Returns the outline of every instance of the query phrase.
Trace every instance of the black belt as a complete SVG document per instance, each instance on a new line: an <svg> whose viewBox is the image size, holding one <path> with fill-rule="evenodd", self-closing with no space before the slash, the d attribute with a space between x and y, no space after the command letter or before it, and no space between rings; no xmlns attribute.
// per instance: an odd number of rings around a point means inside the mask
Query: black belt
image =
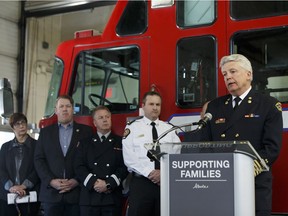
<svg viewBox="0 0 288 216"><path fill-rule="evenodd" d="M145 178L147 178L143 176L135 172L132 172L132 176L140 178L144 177Z"/></svg>

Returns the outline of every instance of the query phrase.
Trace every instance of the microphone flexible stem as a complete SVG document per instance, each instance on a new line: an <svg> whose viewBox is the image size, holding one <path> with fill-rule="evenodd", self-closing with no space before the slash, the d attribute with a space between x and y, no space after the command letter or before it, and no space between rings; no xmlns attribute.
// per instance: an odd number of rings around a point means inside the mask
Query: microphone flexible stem
<svg viewBox="0 0 288 216"><path fill-rule="evenodd" d="M183 127L194 126L194 125L198 125L198 122L193 122L193 123L178 125L180 126L174 126L160 135L154 143L154 147L157 147L155 146L160 143L158 142L169 133L175 130L179 129ZM200 129L199 128L195 128L197 129L190 131L192 132L196 132Z"/></svg>

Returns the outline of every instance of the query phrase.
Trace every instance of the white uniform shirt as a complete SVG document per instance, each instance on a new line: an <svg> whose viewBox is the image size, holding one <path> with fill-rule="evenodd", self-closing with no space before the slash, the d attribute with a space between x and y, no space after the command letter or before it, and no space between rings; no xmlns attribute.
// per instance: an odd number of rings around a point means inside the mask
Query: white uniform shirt
<svg viewBox="0 0 288 216"><path fill-rule="evenodd" d="M126 126L124 136L122 141L123 147L123 156L125 164L128 168L128 172L135 172L143 176L148 177L149 173L154 170L154 160L152 163L147 156L147 150L144 145L145 144L153 142L152 135L152 126L150 125L151 121L147 118L143 117ZM179 138L173 130L160 140L160 143L178 143L181 142ZM163 133L171 128L172 126L162 121L157 119L155 122L158 135L159 137ZM178 146L178 150L176 146L175 154L176 153L180 152L180 146Z"/></svg>

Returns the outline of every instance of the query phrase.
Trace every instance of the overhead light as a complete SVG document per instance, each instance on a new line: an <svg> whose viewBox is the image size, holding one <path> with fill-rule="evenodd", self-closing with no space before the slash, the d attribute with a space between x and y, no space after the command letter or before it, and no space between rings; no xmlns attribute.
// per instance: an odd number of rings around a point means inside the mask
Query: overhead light
<svg viewBox="0 0 288 216"><path fill-rule="evenodd" d="M173 5L174 4L174 0L151 0L151 8L156 8L169 7Z"/></svg>
<svg viewBox="0 0 288 216"><path fill-rule="evenodd" d="M54 9L66 7L70 7L77 6L85 4L92 2L93 1L83 0L71 0L69 1L59 1L55 2L55 1L50 2L48 1L44 2L36 1L26 1L25 4L25 11L37 11L50 9Z"/></svg>

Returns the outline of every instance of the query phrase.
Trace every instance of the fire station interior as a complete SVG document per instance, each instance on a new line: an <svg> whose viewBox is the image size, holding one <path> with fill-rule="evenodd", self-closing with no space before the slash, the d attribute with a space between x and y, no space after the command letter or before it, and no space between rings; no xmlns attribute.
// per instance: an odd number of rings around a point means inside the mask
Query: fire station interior
<svg viewBox="0 0 288 216"><path fill-rule="evenodd" d="M15 59L24 59L19 61L18 70L14 70L14 77L4 74L0 77L6 77L10 80L14 97L14 105L16 110L23 111L27 116L30 122L37 126L40 119L53 113L53 105L46 105L48 95L53 71L56 67L55 56L56 47L62 42L74 38L78 32L89 29L100 34L104 29L115 6L115 1L93 1L89 3L75 0L66 3L62 2L28 1L19 3L18 18L21 24L19 30L18 52ZM140 51L134 46L120 50L110 50L86 52L83 57L79 56L77 68L76 82L81 82L82 63L93 73L92 77L86 77L85 86L90 87L89 91L94 93L86 96L83 107L80 113L80 106L76 108L76 113L84 114L82 110L89 112L95 105L102 103L103 97L100 92L94 84L100 82L108 86L114 84L121 93L121 97L110 101L105 99L105 104L110 107L112 111L135 110L139 101L138 95L130 92L125 86L132 86L136 91L139 87L139 55ZM274 96L280 101L284 103L288 101L287 76L287 36L287 30L283 28L270 31L263 30L252 32L240 32L231 38L231 46L235 52L241 52L251 59L254 70L253 87L259 91ZM202 106L204 102L217 97L217 77L214 72L218 67L215 61L216 38L209 36L185 38L179 41L177 45L177 97L176 102L179 107L186 109ZM130 15L126 17L126 22L135 21L134 17L138 16L139 29L131 29L120 22L117 31L125 33L131 31L140 32L145 25L142 13L137 7L132 9ZM233 11L238 17L249 17L249 14L256 14L252 4L247 11L247 5L240 2L235 2L237 10ZM183 15L183 4L179 2L177 17L179 25L186 25ZM80 86L75 85L73 92L76 99L76 103L80 103ZM269 8L264 1L261 8L259 16ZM277 10L285 11L285 5L276 4ZM104 78L104 74L109 70L112 74ZM125 59L130 59L130 62L125 62ZM103 65L103 61L110 64Z"/></svg>
<svg viewBox="0 0 288 216"><path fill-rule="evenodd" d="M3 28L4 39L17 32L17 40L13 41L15 48L15 54L6 54L14 56L13 63L8 69L4 68L0 73L0 77L8 79L12 88L14 109L26 114L27 118L29 119L31 130L36 131L35 136L38 134L37 129L39 121L45 114L45 109L49 87L53 69L55 62L54 58L57 46L62 42L68 40L73 39L77 31L92 29L100 34L102 32L115 5L115 1L93 1L89 2L85 1L73 0L68 2L35 1L10 1L12 2L1 1L0 17L2 17L15 25L16 31L10 32L11 26L5 24L6 32ZM3 121L0 126L1 140L1 144L10 139L14 136L9 126ZM4 57L6 46L0 49L4 52ZM7 59L3 59L1 65L6 66L3 62Z"/></svg>
<svg viewBox="0 0 288 216"><path fill-rule="evenodd" d="M11 92L6 92L1 88L6 85L11 85L13 101L8 102L14 106L14 110L25 113L30 122L29 127L36 139L39 132L38 124L42 117L52 116L54 110L54 97L48 98L48 94L57 97L51 89L60 87L50 85L51 79L62 79L52 74L63 66L60 60L55 57L56 49L61 42L75 38L77 34L93 28L93 34L101 34L104 29L115 6L115 0L109 1L83 1L79 0L63 1L39 1L28 0L24 1L0 1L0 26L4 26L0 31L0 66L5 69L0 71L0 77L9 79L9 84L0 82L0 97ZM75 103L75 115L88 115L94 107L100 104L105 104L113 113L139 110L139 98L138 94L140 74L140 49L136 46L129 46L117 49L107 49L86 51L77 56L75 67L74 86L72 92ZM252 32L240 31L230 39L231 52L242 53L250 59L253 67L253 88L261 92L276 97L281 103L288 103L288 33L287 28L263 29ZM176 105L183 109L200 108L205 102L217 97L217 73L218 65L214 62L217 57L215 53L217 39L212 35L206 35L202 37L189 37L179 40L177 44L176 83ZM255 15L255 8L246 1L234 1L238 9L232 12L239 17L248 17L250 13ZM0 125L0 148L3 143L12 139L14 135L6 120L2 117ZM145 25L143 16L134 8L129 17L132 21L138 15L139 29L131 29L124 25L119 24L119 32L133 31L142 31L141 26ZM184 8L180 0L177 21L185 29ZM115 98L106 99L105 95L109 94L109 85L117 89L119 97ZM88 93L83 101L81 100L83 83ZM277 4L278 10L287 11L287 4L281 5ZM6 52L6 45L10 47L14 45L13 54ZM261 8L263 13L267 8L266 1L262 1ZM13 33L13 45L6 42ZM102 90L103 86L108 89L104 94ZM11 33L11 26L17 30ZM6 63L8 57L11 66ZM0 111L5 108L0 104ZM83 71L90 72L85 75Z"/></svg>

